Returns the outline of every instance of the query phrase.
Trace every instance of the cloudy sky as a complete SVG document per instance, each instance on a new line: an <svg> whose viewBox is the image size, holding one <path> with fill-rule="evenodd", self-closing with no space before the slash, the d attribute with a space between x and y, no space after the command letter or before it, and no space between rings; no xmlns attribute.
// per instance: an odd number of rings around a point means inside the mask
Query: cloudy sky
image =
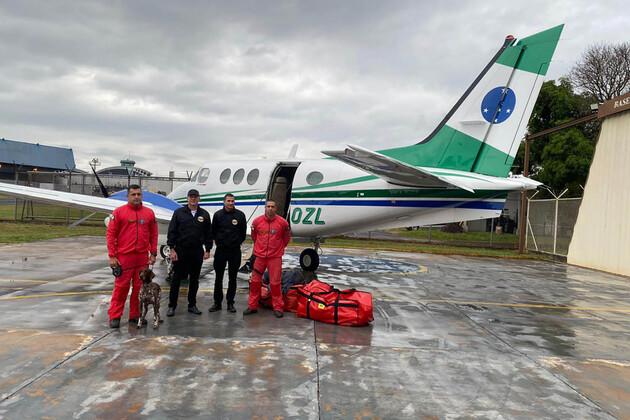
<svg viewBox="0 0 630 420"><path fill-rule="evenodd" d="M341 148L349 143L373 149L401 146L421 140L432 130L501 45L506 34L523 37L562 23L566 25L547 78L563 77L590 43L629 41L630 13L626 0L500 1L393 1L371 0L335 1L174 1L156 0L104 1L8 0L0 4L0 138L73 148L77 167L88 170L88 161L97 157L104 166L115 165L121 158L132 157L138 166L164 176L170 169L182 174L214 159L265 158L286 158L292 144L299 144L298 157L321 157L320 150Z"/></svg>

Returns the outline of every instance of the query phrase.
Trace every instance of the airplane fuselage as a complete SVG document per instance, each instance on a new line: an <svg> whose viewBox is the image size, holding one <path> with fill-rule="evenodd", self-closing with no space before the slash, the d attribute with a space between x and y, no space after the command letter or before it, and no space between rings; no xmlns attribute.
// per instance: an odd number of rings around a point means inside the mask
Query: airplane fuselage
<svg viewBox="0 0 630 420"><path fill-rule="evenodd" d="M499 216L504 205L507 194L510 190L521 189L518 182L505 178L498 186L497 178L457 171L439 170L440 174L454 179L471 187L473 193L459 189L422 189L394 185L375 176L333 159L271 161L267 160L214 162L204 165L191 181L175 189L168 197L182 204L186 204L186 193L191 188L199 189L201 196L200 204L212 214L223 206L224 195L229 192L235 195L237 208L244 212L249 223L264 213L264 202L269 197L276 201L279 213L290 222L293 235L297 237L315 237L326 236L347 232L472 220Z"/></svg>

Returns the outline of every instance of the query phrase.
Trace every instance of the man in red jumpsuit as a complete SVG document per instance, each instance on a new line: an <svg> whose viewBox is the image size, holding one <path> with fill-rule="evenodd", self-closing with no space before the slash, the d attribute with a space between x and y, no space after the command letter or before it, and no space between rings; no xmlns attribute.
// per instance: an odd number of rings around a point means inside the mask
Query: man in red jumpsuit
<svg viewBox="0 0 630 420"><path fill-rule="evenodd" d="M129 322L132 326L137 324L139 315L139 292L143 282L139 278L139 271L144 268L155 263L157 252L158 229L154 211L142 205L142 191L139 185L130 185L127 193L128 203L114 210L107 228L107 243L110 267L115 268L120 265L122 269L122 275L116 277L110 307L108 311L110 328L119 328L122 314L131 284L132 290L130 301Z"/></svg>
<svg viewBox="0 0 630 420"><path fill-rule="evenodd" d="M253 269L249 295L248 308L242 313L248 316L257 312L262 283L262 276L266 268L269 270L270 287L275 318L282 318L284 302L282 297L281 282L282 257L291 237L289 223L283 218L276 215L276 203L272 200L267 200L265 207L265 214L255 219L252 224L251 235L254 245L254 254L256 258Z"/></svg>

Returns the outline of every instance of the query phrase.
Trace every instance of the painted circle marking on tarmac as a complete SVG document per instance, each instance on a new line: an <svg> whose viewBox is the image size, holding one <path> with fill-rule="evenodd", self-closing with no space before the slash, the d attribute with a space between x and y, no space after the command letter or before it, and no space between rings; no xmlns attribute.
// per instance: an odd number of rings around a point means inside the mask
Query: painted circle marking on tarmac
<svg viewBox="0 0 630 420"><path fill-rule="evenodd" d="M328 272L337 272L350 275L363 274L410 274L420 272L426 272L427 268L419 265L378 258L356 257L340 255L321 255L319 269ZM294 267L299 265L299 255L292 253L287 253L283 259L283 266L288 267Z"/></svg>

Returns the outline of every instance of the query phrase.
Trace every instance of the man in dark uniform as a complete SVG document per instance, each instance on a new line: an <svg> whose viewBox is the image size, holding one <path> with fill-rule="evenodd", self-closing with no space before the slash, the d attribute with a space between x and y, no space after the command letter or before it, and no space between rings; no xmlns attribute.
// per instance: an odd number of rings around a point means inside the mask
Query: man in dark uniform
<svg viewBox="0 0 630 420"><path fill-rule="evenodd" d="M173 317L177 304L181 280L189 276L188 299L188 312L198 315L202 313L196 306L196 297L199 285L199 277L203 260L208 259L212 245L212 232L211 221L209 213L199 206L199 192L195 189L190 189L187 195L188 205L178 209L174 212L168 229L167 244L170 248L170 257L174 264L174 273L169 296L169 307L166 316Z"/></svg>
<svg viewBox="0 0 630 420"><path fill-rule="evenodd" d="M241 261L241 250L240 246L246 238L246 232L247 224L245 214L241 211L235 208L235 196L227 193L224 197L224 208L216 212L213 216L212 225L214 240L217 247L215 252L213 265L215 272L214 299L214 304L209 308L209 312L214 312L222 309L223 293L223 280L226 264L228 267L228 287L226 299L227 303L227 311L232 312L236 312L234 305L234 300L236 292L236 280L237 274Z"/></svg>

